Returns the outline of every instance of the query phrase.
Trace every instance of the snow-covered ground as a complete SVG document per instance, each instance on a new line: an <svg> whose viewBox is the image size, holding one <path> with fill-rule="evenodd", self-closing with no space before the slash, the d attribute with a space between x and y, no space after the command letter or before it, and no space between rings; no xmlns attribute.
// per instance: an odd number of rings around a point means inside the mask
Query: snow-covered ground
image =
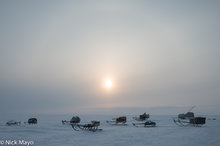
<svg viewBox="0 0 220 146"><path fill-rule="evenodd" d="M103 131L92 132L90 131L74 131L70 125L62 125L61 120L68 120L73 116L63 116L38 116L38 125L28 125L22 124L19 126L5 126L6 121L0 119L0 145L7 145L4 143L11 141L18 142L11 144L20 145L18 140L22 140L30 142L30 145L43 146L62 146L60 145L69 146L91 146L95 145L99 146L103 146L107 145L112 146L132 145L137 146L147 146L145 145L154 146L220 146L220 116L214 116L207 116L207 120L205 125L201 127L179 127L173 123L172 118L174 116L151 116L150 119L156 122L158 126L150 128L134 127L131 123L133 122L132 117L134 116L127 116L128 124L127 126L112 126L106 123L106 120L110 120L115 116L102 116L98 115L80 116L82 123L87 123L93 120L100 120ZM212 120L213 117L217 120ZM208 118L212 118L209 121ZM19 120L18 118L13 120ZM25 119L21 122L23 123Z"/></svg>

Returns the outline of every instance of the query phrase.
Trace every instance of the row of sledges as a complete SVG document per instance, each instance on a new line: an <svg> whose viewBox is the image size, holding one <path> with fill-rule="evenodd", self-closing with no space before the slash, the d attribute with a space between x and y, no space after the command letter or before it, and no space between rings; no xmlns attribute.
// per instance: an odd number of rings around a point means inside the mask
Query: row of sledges
<svg viewBox="0 0 220 146"><path fill-rule="evenodd" d="M145 113L141 115L138 116L140 117L133 117L133 118L136 122L131 124L135 125L133 126L140 127L140 126L147 127L155 127L156 125L156 123L150 120L148 120L150 116L150 115ZM105 121L111 125L127 125L127 117L125 116L121 116L123 117L114 118L110 121Z"/></svg>
<svg viewBox="0 0 220 146"><path fill-rule="evenodd" d="M21 125L21 121L9 120L11 121L6 122L6 125L9 126L17 125ZM37 124L37 118L29 118L27 122L24 122L24 124Z"/></svg>
<svg viewBox="0 0 220 146"><path fill-rule="evenodd" d="M67 124L72 126L72 127L75 131L84 130L93 131L93 132L97 131L101 131L102 129L97 128L100 126L100 121L91 121L91 123L85 124L80 124L81 119L77 116L73 116L75 117L72 117L70 121L64 120L62 120L62 124L65 125Z"/></svg>
<svg viewBox="0 0 220 146"><path fill-rule="evenodd" d="M85 124L80 124L81 119L77 116L74 116L70 121L64 120L62 120L62 124L66 125L71 125L72 127L75 131L84 130L93 131L93 132L97 131L101 131L102 129L99 128L100 124L100 121L91 121L91 123ZM149 118L149 114L144 113L138 117L134 117L132 118L136 121L132 123L133 126L138 127L155 127L156 125L156 123L150 120L148 120ZM111 125L119 125L123 126L128 125L127 122L127 117L125 116L121 116L116 118L112 118L112 120L105 122Z"/></svg>

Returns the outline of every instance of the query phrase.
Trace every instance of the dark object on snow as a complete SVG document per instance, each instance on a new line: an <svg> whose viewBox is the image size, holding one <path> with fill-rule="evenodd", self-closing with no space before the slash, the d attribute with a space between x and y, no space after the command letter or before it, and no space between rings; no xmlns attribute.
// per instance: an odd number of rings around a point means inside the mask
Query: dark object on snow
<svg viewBox="0 0 220 146"><path fill-rule="evenodd" d="M206 118L204 117L198 117L194 118L192 125L193 124L201 124L201 125L206 123Z"/></svg>
<svg viewBox="0 0 220 146"><path fill-rule="evenodd" d="M31 118L29 119L28 120L28 124L37 124L37 118Z"/></svg>
<svg viewBox="0 0 220 146"><path fill-rule="evenodd" d="M64 120L62 120L62 124L64 125L65 124L70 124L70 121Z"/></svg>
<svg viewBox="0 0 220 146"><path fill-rule="evenodd" d="M150 116L151 115L145 113L141 115L138 116L140 117L133 117L134 120L138 121L142 121L147 120Z"/></svg>
<svg viewBox="0 0 220 146"><path fill-rule="evenodd" d="M91 121L91 123L89 124L79 124L81 120L80 119L78 116L73 116L70 121L62 120L62 124L64 124L71 125L72 127L75 131L84 130L92 131L94 132L98 130L100 131L103 129L98 129L98 126L100 126L100 121Z"/></svg>
<svg viewBox="0 0 220 146"><path fill-rule="evenodd" d="M188 112L185 114L180 114L179 113L178 118L181 119L194 118L194 113L192 112Z"/></svg>
<svg viewBox="0 0 220 146"><path fill-rule="evenodd" d="M8 126L16 125L20 125L21 124L20 120L19 122L12 120L9 121L5 124Z"/></svg>
<svg viewBox="0 0 220 146"><path fill-rule="evenodd" d="M195 107L194 105L190 110L190 111L189 111L185 114L179 114L177 118L173 118L174 123L178 125L179 126L186 126L190 125L195 126L201 126L205 124L206 122L206 118L204 117L194 117L194 113L193 112L189 112Z"/></svg>
<svg viewBox="0 0 220 146"><path fill-rule="evenodd" d="M150 117L149 114L143 113L145 114L143 114L138 117L142 120L148 119Z"/></svg>
<svg viewBox="0 0 220 146"><path fill-rule="evenodd" d="M76 116L72 117L72 119L70 120L70 124L73 124L80 123L80 118L77 116Z"/></svg>
<svg viewBox="0 0 220 146"><path fill-rule="evenodd" d="M190 124L198 125L202 125L206 123L206 118L204 117L194 117L196 118L191 118L190 120Z"/></svg>
<svg viewBox="0 0 220 146"><path fill-rule="evenodd" d="M108 123L112 125L128 125L126 124L127 120L126 116L120 116L122 117L114 118L110 121L105 121Z"/></svg>
<svg viewBox="0 0 220 146"><path fill-rule="evenodd" d="M123 116L123 117L116 118L116 123L126 123L127 119L127 118Z"/></svg>
<svg viewBox="0 0 220 146"><path fill-rule="evenodd" d="M97 130L101 131L103 129L98 129L98 126L100 126L100 121L91 121L91 123L89 124L82 124L84 125L76 124L77 125L72 124L72 128L77 131L80 131L76 128L78 128L82 130L86 130L96 132Z"/></svg>
<svg viewBox="0 0 220 146"><path fill-rule="evenodd" d="M139 127L155 127L156 125L156 123L152 121L149 120L143 123L133 123L134 126Z"/></svg>
<svg viewBox="0 0 220 146"><path fill-rule="evenodd" d="M145 128L146 127L151 126L154 126L152 127L156 126L156 123L152 121L148 121L144 123Z"/></svg>
<svg viewBox="0 0 220 146"><path fill-rule="evenodd" d="M99 130L99 131L103 129L98 129L98 126L100 126L100 121L91 121L91 123L89 124L83 124L83 125L78 123L80 123L80 118L77 116L76 116L74 117L70 120L70 124L75 131L79 131L80 129L82 130L86 130L95 132L95 131Z"/></svg>
<svg viewBox="0 0 220 146"><path fill-rule="evenodd" d="M67 125L80 123L80 118L77 116L73 116L70 121L64 120L62 120L62 124L67 124Z"/></svg>

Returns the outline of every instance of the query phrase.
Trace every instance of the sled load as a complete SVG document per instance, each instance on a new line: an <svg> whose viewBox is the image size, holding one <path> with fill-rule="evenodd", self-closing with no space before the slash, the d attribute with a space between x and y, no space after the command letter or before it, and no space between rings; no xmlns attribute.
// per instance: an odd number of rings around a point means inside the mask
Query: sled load
<svg viewBox="0 0 220 146"><path fill-rule="evenodd" d="M6 125L9 126L16 125L20 125L22 123L20 121L18 122L14 120L11 120L7 122Z"/></svg>
<svg viewBox="0 0 220 146"><path fill-rule="evenodd" d="M74 124L72 125L79 123L80 123L80 118L77 116L76 116L72 117L73 118L69 121L65 120L62 120L62 124L65 125L70 125Z"/></svg>
<svg viewBox="0 0 220 146"><path fill-rule="evenodd" d="M133 117L134 120L138 121L142 121L147 120L150 116L151 115L145 113L141 115L138 116L140 117Z"/></svg>
<svg viewBox="0 0 220 146"><path fill-rule="evenodd" d="M136 127L155 127L156 125L156 123L150 120L148 120L150 116L150 115L145 113L141 115L138 116L140 117L133 117L134 120L139 121L136 123L131 123Z"/></svg>
<svg viewBox="0 0 220 146"><path fill-rule="evenodd" d="M86 130L96 132L94 131L100 130L98 131L103 130L98 128L100 125L100 121L91 121L91 123L87 124L79 124L81 120L80 119L78 116L74 116L70 121L63 120L62 122L63 124L67 124L71 125L74 130L77 131L82 130Z"/></svg>
<svg viewBox="0 0 220 146"><path fill-rule="evenodd" d="M128 125L126 124L127 120L126 116L121 116L123 117L114 118L110 121L105 121L108 123L112 125Z"/></svg>
<svg viewBox="0 0 220 146"><path fill-rule="evenodd" d="M183 114L179 114L177 118L173 118L174 123L178 125L179 126L186 126L190 125L195 126L201 126L205 124L206 122L206 118L204 117L195 117L193 112L190 111L196 106L193 106L187 113Z"/></svg>
<svg viewBox="0 0 220 146"><path fill-rule="evenodd" d="M27 122L28 124L37 124L37 118L30 118L30 119L28 119L28 122ZM26 123L26 122L25 123Z"/></svg>

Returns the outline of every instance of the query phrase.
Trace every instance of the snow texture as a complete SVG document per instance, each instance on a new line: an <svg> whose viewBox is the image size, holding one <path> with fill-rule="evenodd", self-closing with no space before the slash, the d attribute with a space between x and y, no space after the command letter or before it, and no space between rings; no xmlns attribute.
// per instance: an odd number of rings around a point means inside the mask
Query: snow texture
<svg viewBox="0 0 220 146"><path fill-rule="evenodd" d="M111 120L112 118L118 116L107 116L93 115L82 116L78 115L81 119L81 123L88 123L92 120L98 120L102 122L100 127L104 131L91 132L93 131L74 131L70 125L62 125L61 120L70 120L72 116L52 116L38 116L38 125L27 125L22 123L20 126L7 126L4 124L8 121L0 121L0 145L10 145L5 143L6 141L13 140L17 141L21 140L34 142L34 144L32 143L29 145L42 146L109 146L147 146L145 145L154 146L220 146L220 116L214 116L207 116L207 120L205 125L201 127L194 127L190 126L186 127L180 127L174 124L172 120L172 116L151 116L151 120L156 122L158 126L149 128L139 127L134 127L131 123L135 121L131 118L135 116L127 116L128 126L113 126L106 123L106 120ZM18 143L14 145L25 145L24 143L22 144ZM213 121L213 117L217 118Z"/></svg>

